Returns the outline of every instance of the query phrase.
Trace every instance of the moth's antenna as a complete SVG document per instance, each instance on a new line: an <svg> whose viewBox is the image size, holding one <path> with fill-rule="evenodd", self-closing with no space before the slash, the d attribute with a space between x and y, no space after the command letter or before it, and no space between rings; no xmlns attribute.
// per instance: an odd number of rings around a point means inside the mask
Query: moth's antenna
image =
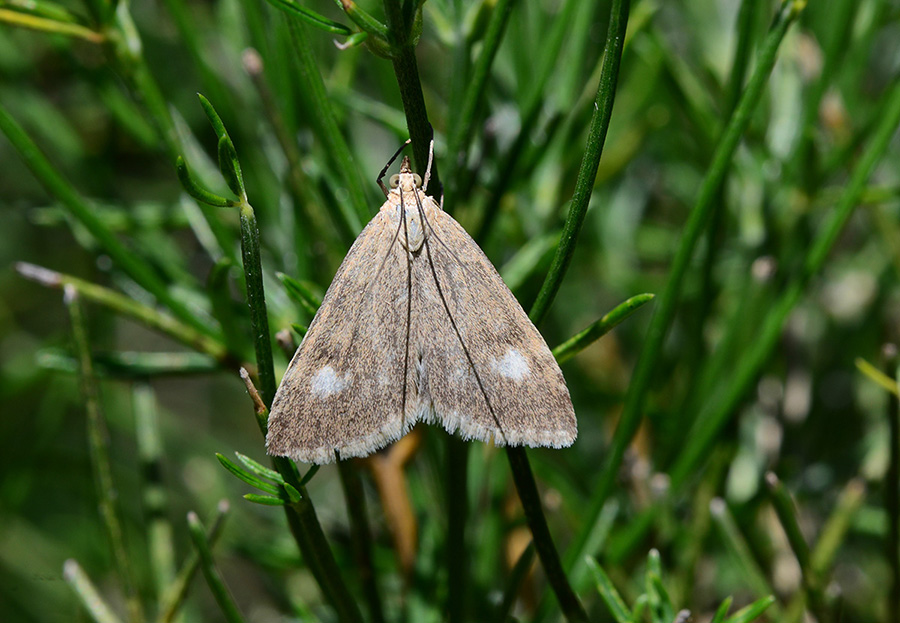
<svg viewBox="0 0 900 623"><path fill-rule="evenodd" d="M429 146L429 155L422 188L423 193L427 191L428 184L430 180L431 173L433 162L434 140L435 139L431 139Z"/></svg>
<svg viewBox="0 0 900 623"><path fill-rule="evenodd" d="M389 191L382 181L388 169L406 147L411 141L411 139L407 139L388 161L377 177L376 181L386 197L389 195Z"/></svg>

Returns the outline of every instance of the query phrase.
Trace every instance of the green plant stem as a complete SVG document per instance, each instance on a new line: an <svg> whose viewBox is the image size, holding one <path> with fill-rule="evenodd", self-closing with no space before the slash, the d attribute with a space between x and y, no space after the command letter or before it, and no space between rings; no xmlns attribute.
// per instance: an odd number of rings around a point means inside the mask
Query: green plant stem
<svg viewBox="0 0 900 623"><path fill-rule="evenodd" d="M206 531L196 513L192 511L187 516L189 531L199 556L201 569L207 581L209 587L226 621L230 623L242 623L244 619L215 565L210 544L206 536Z"/></svg>
<svg viewBox="0 0 900 623"><path fill-rule="evenodd" d="M521 590L522 584L527 576L531 568L535 553L533 541L524 550L510 572L508 580L503 593L503 598L493 621L508 621L515 601Z"/></svg>
<svg viewBox="0 0 900 623"><path fill-rule="evenodd" d="M189 555L173 582L168 586L160 601L159 615L157 619L158 623L172 623L186 598L190 584L200 565L200 556L195 548ZM227 500L221 500L217 506L216 513L212 524L206 533L205 537L209 547L213 547L219 538L224 520L229 510L229 504Z"/></svg>
<svg viewBox="0 0 900 623"><path fill-rule="evenodd" d="M532 533L534 545L540 559L549 583L555 594L565 618L570 622L586 622L588 618L586 613L570 585L562 565L544 516L534 477L524 447L507 447L507 454L517 491Z"/></svg>
<svg viewBox="0 0 900 623"><path fill-rule="evenodd" d="M888 392L887 414L889 433L889 464L885 479L885 488L884 504L888 519L888 533L886 542L888 562L891 573L891 584L888 596L888 620L900 620L900 398L894 393ZM886 370L894 379L895 383L899 382L896 353L887 361ZM896 347L891 348L896 351Z"/></svg>
<svg viewBox="0 0 900 623"><path fill-rule="evenodd" d="M681 487L698 464L708 456L720 430L735 411L775 348L788 315L799 300L808 282L822 267L830 250L859 201L868 179L888 145L900 121L900 77L895 77L891 84L871 140L857 163L831 217L822 228L823 234L817 236L809 253L800 276L792 282L778 300L771 306L756 339L742 356L737 370L732 374L720 400L706 406L699 415L688 436L693 441L678 458L670 471L673 491ZM642 532L649 527L649 523L642 517L635 520ZM570 551L577 552L582 548L574 545ZM632 544L638 541L638 535L633 535Z"/></svg>
<svg viewBox="0 0 900 623"><path fill-rule="evenodd" d="M212 357L220 363L232 367L238 367L232 356L228 353L223 344L213 338L198 332L193 328L172 317L107 288L61 273L31 264L21 262L16 264L16 269L22 276L46 286L63 289L69 287L74 288L83 299L98 303L123 315L134 319L151 328L155 329L196 350Z"/></svg>
<svg viewBox="0 0 900 623"><path fill-rule="evenodd" d="M448 621L452 623L460 623L466 620L468 573L469 575L469 559L465 536L465 529L468 516L468 494L467 490L469 443L451 434L447 439L446 449L447 455L447 495L448 511L447 558L448 580L447 605Z"/></svg>
<svg viewBox="0 0 900 623"><path fill-rule="evenodd" d="M353 622L362 620L357 604L348 590L317 518L313 504L300 480L295 465L285 457L273 457L273 464L286 483L294 487L302 495L299 502L284 506L289 526L305 561L310 568L325 596L335 610L341 622ZM274 370L261 265L259 234L252 208L244 201L241 210L241 242L248 299L251 311L251 320L260 379L265 389L261 397L245 375L245 380L256 407L257 421L264 438L267 432L268 410L275 393Z"/></svg>
<svg viewBox="0 0 900 623"><path fill-rule="evenodd" d="M147 518L148 545L150 552L150 564L153 576L156 595L160 598L165 589L175 581L175 554L173 542L173 530L167 516L169 506L167 492L162 476L163 450L158 418L156 400L152 387L143 381L134 385L132 396L135 424L135 434L141 471L143 476L142 493L145 514Z"/></svg>
<svg viewBox="0 0 900 623"><path fill-rule="evenodd" d="M379 588L379 578L374 568L372 557L372 536L368 521L368 514L366 500L360 471L355 462L348 460L339 460L337 464L346 502L354 551L356 555L357 573L361 582L368 608L369 620L375 623L383 623L385 620Z"/></svg>
<svg viewBox="0 0 900 623"><path fill-rule="evenodd" d="M449 137L448 148L450 172L448 186L445 195L445 204L452 206L456 205L459 184L458 171L465 165L468 148L475 127L476 115L485 95L488 76L501 43L511 14L517 0L498 0L493 8L489 24L482 42L481 51L471 74L468 78L463 97L461 110L457 116ZM467 53L469 46L463 46Z"/></svg>
<svg viewBox="0 0 900 623"><path fill-rule="evenodd" d="M65 286L64 297L70 315L74 341L80 364L82 390L86 408L89 449L94 475L100 513L118 576L121 582L125 597L129 621L136 623L144 620L134 578L134 573L128 557L121 525L115 502L118 495L113 479L109 456L109 439L96 382L93 371L86 325L77 290L71 286Z"/></svg>
<svg viewBox="0 0 900 623"><path fill-rule="evenodd" d="M63 566L63 577L72 587L82 604L96 623L120 623L120 619L116 616L89 578L74 559L68 559Z"/></svg>
<svg viewBox="0 0 900 623"><path fill-rule="evenodd" d="M294 17L286 16L301 81L310 98L315 115L315 124L320 133L324 149L343 180L349 195L350 209L343 209L342 214L349 229L355 233L360 231L363 224L370 220L372 213L367 201L360 177L350 150L340 130L320 72L312 51L304 24Z"/></svg>
<svg viewBox="0 0 900 623"><path fill-rule="evenodd" d="M571 262L588 207L611 117L628 19L630 0L614 0L610 12L610 19L602 64L601 76L590 125L587 143L581 164L571 204L554 260L530 313L533 322L538 325L545 317L560 287Z"/></svg>
<svg viewBox="0 0 900 623"><path fill-rule="evenodd" d="M104 35L100 33L75 23L68 23L11 10L0 8L0 22L44 32L69 36L82 39L94 43L102 43L105 39Z"/></svg>
<svg viewBox="0 0 900 623"><path fill-rule="evenodd" d="M214 359L202 354L190 352L119 352L93 354L94 373L100 378L137 379L164 376L184 376L194 374L209 374L221 370L221 364ZM72 373L78 373L78 362L61 349L43 349L38 352L37 363L43 368Z"/></svg>
<svg viewBox="0 0 900 623"><path fill-rule="evenodd" d="M844 542L848 530L856 513L860 508L865 500L866 488L865 482L859 478L854 478L848 482L839 495L835 509L822 528L817 541L810 554L810 568L813 574L818 577L826 577L832 565L836 554L839 548Z"/></svg>
<svg viewBox="0 0 900 623"><path fill-rule="evenodd" d="M54 167L25 132L9 115L4 108L0 107L0 128L47 191L61 203L77 221L81 223L120 269L151 294L162 305L166 306L179 318L204 335L212 336L216 333L209 325L200 319L181 302L171 295L167 287L145 263L123 244L107 227L92 208Z"/></svg>
<svg viewBox="0 0 900 623"><path fill-rule="evenodd" d="M773 593L772 587L752 554L751 549L736 523L725 501L720 498L714 498L710 504L710 512L713 525L717 527L727 550L730 551L748 584L757 597L764 597Z"/></svg>
<svg viewBox="0 0 900 623"><path fill-rule="evenodd" d="M526 151L544 104L548 81L558 68L560 50L568 36L578 0L567 0L555 19L551 32L541 44L540 52L536 60L537 68L533 76L529 76L530 85L520 111L521 122L519 132L514 143L507 153L499 168L500 172L492 186L485 204L482 221L473 237L478 243L483 243L489 234L500 208L501 201L512 179L519 159ZM450 211L456 206L448 205Z"/></svg>
<svg viewBox="0 0 900 623"><path fill-rule="evenodd" d="M707 174L701 185L697 200L690 214L670 270L666 286L656 303L647 336L626 395L625 403L599 484L595 488L586 514L584 526L574 541L567 556L567 567L584 555L583 549L586 536L597 518L611 490L626 450L641 421L645 402L664 340L674 315L684 276L698 239L715 206L712 200L730 164L732 156L748 124L777 57L778 48L789 26L798 16L797 3L790 1L784 4L762 47L756 68L717 147Z"/></svg>
<svg viewBox="0 0 900 623"><path fill-rule="evenodd" d="M810 565L810 551L807 543L801 532L798 520L797 511L793 500L780 480L774 473L768 472L765 478L771 497L773 507L786 535L790 546L800 567L804 589L807 593L808 601L817 620L823 622L829 620L824 605L824 596L821 590L820 578L815 576Z"/></svg>
<svg viewBox="0 0 900 623"><path fill-rule="evenodd" d="M582 162L571 206L557 254L530 314L532 321L538 324L546 314L560 286L571 259L589 202L612 110L630 5L629 0L614 0L611 11L601 78L591 122L588 142ZM525 450L518 447L509 447L507 453L517 490L532 532L535 547L549 581L564 614L569 621L587 620L587 616L570 585L562 566L544 517L537 490Z"/></svg>
<svg viewBox="0 0 900 623"><path fill-rule="evenodd" d="M853 171L833 213L813 242L800 274L788 286L786 290L772 306L757 334L757 338L744 353L720 400L709 404L699 413L691 434L692 442L679 457L670 472L674 489L680 486L700 461L707 455L721 428L733 414L777 344L785 321L814 275L820 271L831 249L854 210L869 177L883 154L900 122L900 77L895 77L890 87L887 105L870 142Z"/></svg>
<svg viewBox="0 0 900 623"><path fill-rule="evenodd" d="M267 405L271 405L276 391L276 385L269 327L265 299L260 251L259 232L254 210L248 203L244 202L240 208L241 236L241 244L243 264L247 289L248 304L250 309L251 329L253 334L262 398Z"/></svg>
<svg viewBox="0 0 900 623"><path fill-rule="evenodd" d="M391 58L406 118L416 166L423 174L427 165L430 146L433 139L433 129L429 121L415 55L415 43L413 35L414 23L418 19L412 2L399 2L395 0L383 0L388 30L388 39L391 49ZM442 185L439 174L437 164L433 163L430 183L427 191L430 196L440 198L442 194Z"/></svg>
<svg viewBox="0 0 900 623"><path fill-rule="evenodd" d="M632 297L616 307L608 313L574 336L553 349L553 354L559 363L567 361L609 332L643 306L654 298L653 294L646 293Z"/></svg>
<svg viewBox="0 0 900 623"><path fill-rule="evenodd" d="M288 483L295 487L302 497L299 503L285 506L289 527L300 548L304 560L312 572L327 599L335 610L339 621L344 622L362 622L363 619L356 603L346 586L315 512L314 508L306 490L295 476L287 459L276 458L274 462L276 467Z"/></svg>

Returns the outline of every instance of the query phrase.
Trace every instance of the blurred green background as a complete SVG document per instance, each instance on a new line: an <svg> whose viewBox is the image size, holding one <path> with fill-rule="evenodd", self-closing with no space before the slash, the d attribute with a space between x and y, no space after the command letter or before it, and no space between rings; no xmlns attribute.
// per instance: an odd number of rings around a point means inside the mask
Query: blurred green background
<svg viewBox="0 0 900 623"><path fill-rule="evenodd" d="M419 76L449 210L479 242L526 309L534 302L553 259L589 135L611 7L609 2L429 0L412 16L418 74L383 57L376 35L361 43L333 29L361 30L337 3L309 0L301 5L325 17L317 25L297 18L298 3L254 0L53 3L4 0L0 4L0 111L21 126L62 177L55 185L36 177L12 142L0 137L0 617L5 622L92 620L62 572L64 560L75 559L116 613L127 621L123 587L100 520L70 317L60 291L23 278L14 263L24 261L104 286L142 305L206 327L225 354L217 360L187 346L112 306L81 297L109 435L110 461L127 549L144 615L155 621L167 576L194 551L184 514L193 509L208 526L221 499L232 503L214 556L245 620L337 620L291 538L282 511L240 499L252 489L221 468L214 453L269 462L236 363L255 364L241 259L238 209L198 206L177 181L175 157L182 154L199 184L233 198L216 167L216 140L195 93L209 97L233 140L258 226L277 378L288 363L273 334L311 320L309 309L278 275L286 274L320 297L355 235L384 200L373 178L409 132L399 80ZM578 245L554 305L539 326L552 349L637 293L658 295L617 328L562 365L578 413L579 439L571 449L529 451L550 527L575 589L593 620L613 620L581 558L595 556L628 605L666 603L650 579L657 563L671 603L705 622L729 595L736 608L774 594L763 620L892 621L900 602L895 418L896 358L888 345L898 340L900 247L896 122L900 64L900 2L884 1L812 3L794 19L779 15L780 3L727 0L632 3L611 124ZM510 591L511 568L528 538L503 452L475 442L468 450L465 589L454 607L447 551L452 457L445 432L425 426L420 446L403 472L416 529L414 568L405 576L370 467L359 464L373 539L371 555L386 620L495 620L504 594L519 595L512 612L520 621L561 618L539 566ZM674 319L648 376L630 399L644 419L620 466L609 458L629 383L691 216L714 176L717 146L779 20L791 21L743 136L709 202L713 208L673 296ZM330 465L311 478L308 492L350 591L372 621L337 469ZM125 244L125 251L182 306L184 316L168 311L98 237L98 227ZM185 620L221 620L220 608L198 574L180 616ZM781 511L765 473L775 473L795 500ZM382 3L363 0L345 10L386 22ZM500 43L481 88L478 61L495 40ZM88 223L70 203L81 198L95 219ZM639 620L660 621L670 614L661 606Z"/></svg>

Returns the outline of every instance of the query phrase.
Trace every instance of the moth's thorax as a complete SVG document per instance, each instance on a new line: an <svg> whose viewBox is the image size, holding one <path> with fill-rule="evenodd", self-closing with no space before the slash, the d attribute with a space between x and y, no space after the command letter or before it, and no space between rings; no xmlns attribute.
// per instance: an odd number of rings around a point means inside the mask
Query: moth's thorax
<svg viewBox="0 0 900 623"><path fill-rule="evenodd" d="M421 190L421 179L417 174L401 172L392 179L392 188L382 209L387 209L391 211L393 221L398 229L398 238L403 247L412 253L417 253L423 246L426 235L426 225L423 221L423 217L427 219L427 214L433 207L434 201Z"/></svg>

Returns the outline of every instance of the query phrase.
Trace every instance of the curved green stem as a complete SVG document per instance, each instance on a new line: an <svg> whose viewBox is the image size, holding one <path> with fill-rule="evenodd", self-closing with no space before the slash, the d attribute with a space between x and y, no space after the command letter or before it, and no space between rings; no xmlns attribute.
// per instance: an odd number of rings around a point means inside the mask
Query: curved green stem
<svg viewBox="0 0 900 623"><path fill-rule="evenodd" d="M691 212L670 270L666 287L657 300L646 339L626 395L624 408L600 482L594 491L582 530L571 547L566 563L570 565L587 553L582 551L587 537L611 490L626 450L642 419L644 404L664 340L672 321L681 291L682 282L697 241L716 206L712 201L729 166L734 152L760 99L761 94L777 57L777 52L790 24L797 18L799 2L788 1L784 4L763 45L756 68L717 147L707 174L702 183L697 200ZM693 442L689 448L696 448L699 444Z"/></svg>
<svg viewBox="0 0 900 623"><path fill-rule="evenodd" d="M609 125L613 106L630 7L630 0L614 0L608 29L600 81L590 125L588 139L577 180L574 194L554 261L531 310L530 317L535 324L540 323L546 315L562 283L574 253L578 238L588 207Z"/></svg>

